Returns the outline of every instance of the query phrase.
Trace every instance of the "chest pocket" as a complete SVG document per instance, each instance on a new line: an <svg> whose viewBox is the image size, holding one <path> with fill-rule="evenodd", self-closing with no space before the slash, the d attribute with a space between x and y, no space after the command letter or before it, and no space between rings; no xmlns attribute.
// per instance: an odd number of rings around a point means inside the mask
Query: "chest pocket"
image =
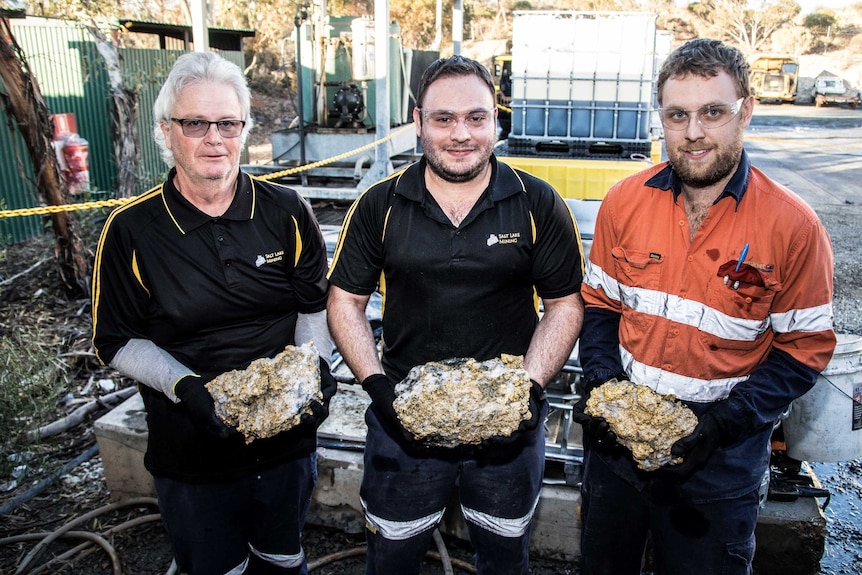
<svg viewBox="0 0 862 575"><path fill-rule="evenodd" d="M627 249L622 247L614 247L611 252L614 263L614 272L619 284L623 321L633 324L644 330L649 328L654 321L655 315L649 310L654 310L661 304L658 300L665 299L660 290L662 276L663 258L658 253Z"/></svg>
<svg viewBox="0 0 862 575"><path fill-rule="evenodd" d="M731 281L726 285L722 277L714 276L710 280L707 290L707 302L711 312L712 319L704 324L705 331L700 336L709 347L730 350L748 351L757 347L759 339L769 327L769 315L776 290L753 284L742 284L734 290Z"/></svg>

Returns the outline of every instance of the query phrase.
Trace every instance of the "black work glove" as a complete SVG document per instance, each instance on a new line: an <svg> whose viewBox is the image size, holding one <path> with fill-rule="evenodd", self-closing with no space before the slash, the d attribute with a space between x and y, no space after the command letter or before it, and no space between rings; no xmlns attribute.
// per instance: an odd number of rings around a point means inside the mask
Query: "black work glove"
<svg viewBox="0 0 862 575"><path fill-rule="evenodd" d="M622 447L617 441L617 437L607 420L602 417L596 417L585 413L586 404L590 390L602 384L585 384L586 389L581 395L580 399L573 407L572 420L582 426L585 441L589 440L591 447L604 452L617 454L622 451ZM620 381L629 379L626 374L620 374L607 381L615 380Z"/></svg>
<svg viewBox="0 0 862 575"><path fill-rule="evenodd" d="M508 436L494 436L483 441L480 445L482 447L498 447L510 445L515 443L522 437L524 433L536 429L540 422L543 402L547 394L542 386L535 381L531 379L531 385L529 397L529 405L530 419L520 421L519 427Z"/></svg>
<svg viewBox="0 0 862 575"><path fill-rule="evenodd" d="M372 406L381 424L390 436L396 439L400 438L410 442L416 442L415 436L403 427L393 406L395 399L395 385L383 374L374 374L363 380L361 384L372 400Z"/></svg>
<svg viewBox="0 0 862 575"><path fill-rule="evenodd" d="M529 400L529 405L530 419L522 421L515 433L521 433L527 431L531 431L537 428L540 422L543 403L546 397L545 389L537 382L531 379L531 386Z"/></svg>
<svg viewBox="0 0 862 575"><path fill-rule="evenodd" d="M667 466L659 470L661 474L682 480L687 479L691 474L705 466L708 461L718 447L730 444L739 439L737 431L741 428L734 420L734 416L727 401L722 401L717 403L700 417L697 425L691 434L675 442L671 449L671 454L676 457L684 457L683 463Z"/></svg>
<svg viewBox="0 0 862 575"><path fill-rule="evenodd" d="M307 425L311 425L317 428L326 420L329 415L329 409L330 401L337 391L337 382L330 372L329 365L323 358L319 358L320 384L320 389L322 396L322 401L312 401L309 406L311 410L310 414L306 413L301 416L301 422Z"/></svg>
<svg viewBox="0 0 862 575"><path fill-rule="evenodd" d="M174 392L186 409L192 422L197 430L206 435L219 439L226 439L239 434L236 430L227 426L215 413L214 400L205 386L205 379L194 375L186 375L178 381L174 388Z"/></svg>

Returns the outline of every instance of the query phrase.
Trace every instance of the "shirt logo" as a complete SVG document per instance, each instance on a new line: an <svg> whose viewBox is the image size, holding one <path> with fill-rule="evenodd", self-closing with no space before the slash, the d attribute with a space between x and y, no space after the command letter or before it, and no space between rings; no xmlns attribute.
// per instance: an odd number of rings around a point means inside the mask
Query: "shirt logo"
<svg viewBox="0 0 862 575"><path fill-rule="evenodd" d="M491 246L497 244L517 244L520 238L520 232L512 232L510 233L501 233L497 234L491 233L486 241L487 246Z"/></svg>
<svg viewBox="0 0 862 575"><path fill-rule="evenodd" d="M284 254L284 250L280 250L275 252L258 255L255 260L255 266L259 268L260 267L266 264L271 264L279 262L283 260Z"/></svg>

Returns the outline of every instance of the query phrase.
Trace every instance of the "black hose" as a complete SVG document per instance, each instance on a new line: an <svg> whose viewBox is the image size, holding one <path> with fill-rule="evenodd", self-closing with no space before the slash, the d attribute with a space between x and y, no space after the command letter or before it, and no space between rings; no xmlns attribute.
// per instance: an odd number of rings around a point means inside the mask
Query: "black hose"
<svg viewBox="0 0 862 575"><path fill-rule="evenodd" d="M116 509L129 506L148 505L157 506L157 499L149 497L139 497L120 501L106 505L76 518L68 522L53 532L38 543L24 558L18 565L15 575L20 575L26 572L27 567L45 550L50 543L60 537L66 532L78 525L102 514Z"/></svg>

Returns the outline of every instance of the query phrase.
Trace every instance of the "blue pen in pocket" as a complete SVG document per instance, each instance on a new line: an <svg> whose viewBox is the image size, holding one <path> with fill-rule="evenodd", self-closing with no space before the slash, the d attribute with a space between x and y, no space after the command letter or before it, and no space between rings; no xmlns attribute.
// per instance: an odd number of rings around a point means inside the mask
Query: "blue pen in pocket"
<svg viewBox="0 0 862 575"><path fill-rule="evenodd" d="M750 244L746 243L743 248L737 262L735 269L735 271L739 271L741 266L745 259L749 250L749 245Z"/></svg>

